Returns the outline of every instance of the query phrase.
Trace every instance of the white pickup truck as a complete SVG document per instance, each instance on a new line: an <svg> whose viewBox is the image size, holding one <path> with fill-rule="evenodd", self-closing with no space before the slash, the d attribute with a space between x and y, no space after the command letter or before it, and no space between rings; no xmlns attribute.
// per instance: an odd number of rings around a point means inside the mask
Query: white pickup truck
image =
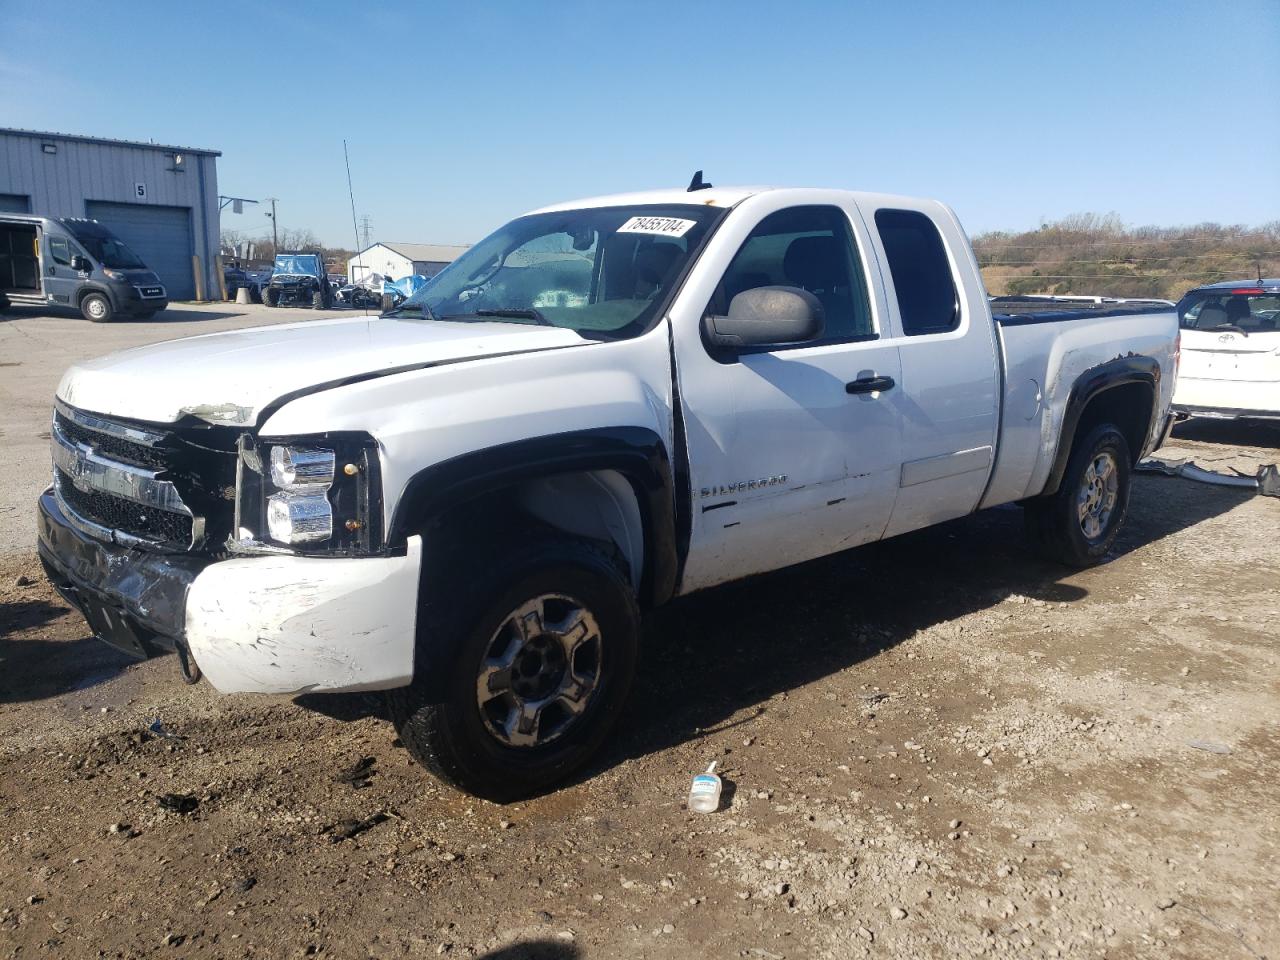
<svg viewBox="0 0 1280 960"><path fill-rule="evenodd" d="M953 212L939 202L834 190L703 188L696 178L690 189L612 196L552 206L513 220L471 249L395 312L208 335L131 350L70 368L58 388L53 423L53 485L39 500L39 552L50 578L102 639L139 657L174 648L188 680L202 674L220 691L294 692L387 689L403 743L427 767L471 792L504 801L548 788L592 755L617 719L638 661L642 612L674 597L1017 501L1037 546L1050 556L1080 567L1104 558L1126 513L1132 465L1161 442L1168 423L1177 357L1178 319L1166 307L993 315L971 247Z"/></svg>

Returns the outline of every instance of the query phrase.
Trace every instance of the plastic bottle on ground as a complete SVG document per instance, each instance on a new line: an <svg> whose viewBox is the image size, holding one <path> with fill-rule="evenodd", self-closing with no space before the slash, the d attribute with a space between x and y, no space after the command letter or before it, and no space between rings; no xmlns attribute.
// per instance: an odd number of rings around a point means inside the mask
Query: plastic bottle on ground
<svg viewBox="0 0 1280 960"><path fill-rule="evenodd" d="M705 772L694 776L688 798L688 809L695 812L707 813L714 812L719 808L722 786L721 778L713 772L717 762L713 761Z"/></svg>

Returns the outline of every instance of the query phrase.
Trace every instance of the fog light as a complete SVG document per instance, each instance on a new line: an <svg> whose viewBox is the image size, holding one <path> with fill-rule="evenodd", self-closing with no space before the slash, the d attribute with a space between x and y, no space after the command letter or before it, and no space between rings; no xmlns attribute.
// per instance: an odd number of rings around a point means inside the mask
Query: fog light
<svg viewBox="0 0 1280 960"><path fill-rule="evenodd" d="M289 491L317 485L329 486L334 479L335 463L334 451L320 448L291 446L276 446L271 449L270 466L272 482L278 487Z"/></svg>
<svg viewBox="0 0 1280 960"><path fill-rule="evenodd" d="M272 496L268 501L267 516L268 528L271 538L282 543L290 544L326 540L332 536L333 518L332 509L327 497L322 494L303 494L281 493Z"/></svg>

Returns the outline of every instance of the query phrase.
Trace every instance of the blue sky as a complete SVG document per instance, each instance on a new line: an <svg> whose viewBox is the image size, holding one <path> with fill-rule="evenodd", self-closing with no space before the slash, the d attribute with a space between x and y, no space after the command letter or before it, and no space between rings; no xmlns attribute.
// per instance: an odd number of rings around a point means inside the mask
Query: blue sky
<svg viewBox="0 0 1280 960"><path fill-rule="evenodd" d="M0 0L0 125L219 148L219 186L224 194L279 197L281 225L312 228L329 245L353 243L341 138L349 138L358 213L371 215L375 238L427 242L472 242L511 216L546 203L580 196L685 183L697 167L713 182L828 186L934 196L953 204L969 231L1024 228L1074 212L1116 213L1132 224L1259 223L1280 218L1280 0L1065 2L684 2L296 3L224 2L197 5L141 2L109 7L45 0ZM269 222L251 206L223 226L259 233Z"/></svg>

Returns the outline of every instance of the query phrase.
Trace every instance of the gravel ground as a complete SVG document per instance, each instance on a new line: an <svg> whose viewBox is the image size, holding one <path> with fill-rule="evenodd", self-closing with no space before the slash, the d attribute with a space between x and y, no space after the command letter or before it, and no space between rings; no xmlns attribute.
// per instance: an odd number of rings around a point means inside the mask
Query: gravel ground
<svg viewBox="0 0 1280 960"><path fill-rule="evenodd" d="M1078 573L1033 560L1022 541L1018 509L1002 509L677 602L650 619L642 674L618 734L598 764L573 785L533 801L501 808L442 787L409 762L376 696L247 697L182 685L172 656L136 665L98 643L44 582L25 536L34 490L7 488L0 515L23 535L0 561L0 957L290 957L794 958L1008 956L1280 959L1280 650L1280 500L1147 474L1136 479L1130 520L1108 564ZM1184 425L1165 454L1253 468L1280 459L1276 432L1261 425ZM20 424L40 427L56 373L4 381L6 450ZM714 758L727 781L722 811L700 816L683 809L690 777ZM0 326L0 354L13 360L12 337L31 335L56 360L54 329Z"/></svg>

